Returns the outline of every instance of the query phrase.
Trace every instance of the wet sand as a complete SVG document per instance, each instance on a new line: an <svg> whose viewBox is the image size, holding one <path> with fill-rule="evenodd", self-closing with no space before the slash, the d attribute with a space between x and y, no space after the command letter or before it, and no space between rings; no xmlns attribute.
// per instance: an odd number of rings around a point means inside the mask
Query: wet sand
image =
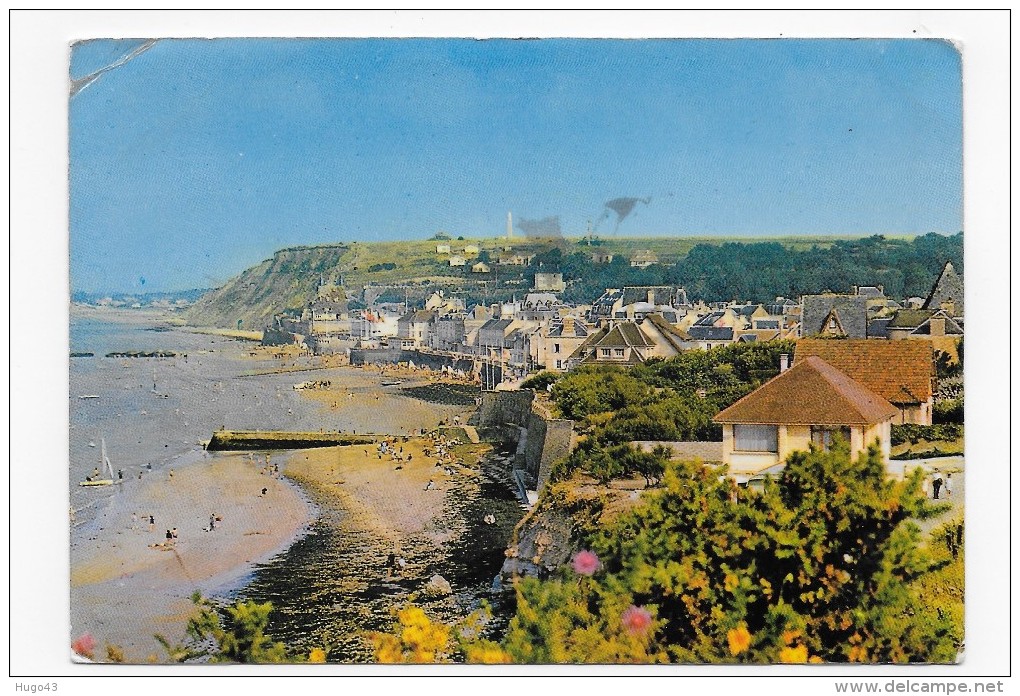
<svg viewBox="0 0 1020 696"><path fill-rule="evenodd" d="M454 478L476 478L480 475L477 468L451 463L437 468L437 456L426 457L423 450L431 445L421 438L411 438L407 442L397 437L398 456L411 456L411 461L397 461L387 454L381 456L375 446L333 447L293 453L287 462L285 473L305 485L311 485L331 496L348 512L354 525L398 549L411 538L424 534L439 548L448 538L451 530L436 531L432 524L444 509L447 495L454 489ZM484 444L472 447L478 455L489 448Z"/></svg>
<svg viewBox="0 0 1020 696"><path fill-rule="evenodd" d="M167 656L152 634L161 633L173 643L183 640L185 626L192 609L190 598L195 590L208 594L243 579L255 564L287 548L311 518L311 509L294 485L266 473L264 456L252 462L244 454L210 454L208 458L169 472L155 472L122 488L97 521L94 534L71 549L71 612L72 636L88 631L96 638L101 659L107 644L121 646L128 662L165 661ZM171 547L166 547L165 530L177 527L178 537ZM213 531L207 531L210 515L220 516ZM148 515L155 517L154 529L150 531Z"/></svg>

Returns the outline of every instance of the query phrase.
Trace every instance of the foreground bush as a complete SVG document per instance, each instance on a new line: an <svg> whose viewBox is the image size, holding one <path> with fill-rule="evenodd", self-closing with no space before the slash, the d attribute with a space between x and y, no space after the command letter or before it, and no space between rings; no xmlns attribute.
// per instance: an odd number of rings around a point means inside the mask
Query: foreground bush
<svg viewBox="0 0 1020 696"><path fill-rule="evenodd" d="M924 501L919 475L905 482L887 481L877 449L853 461L845 446L828 452L797 453L791 457L784 472L760 494L739 489L717 472L692 464L670 465L664 476L664 490L583 541L598 562L563 570L559 577L545 581L526 579L518 584L518 607L503 646L515 662L875 662L952 661L962 643L962 600L949 593L921 596L925 585L945 564L945 555L921 548L919 529L911 520L938 512Z"/></svg>

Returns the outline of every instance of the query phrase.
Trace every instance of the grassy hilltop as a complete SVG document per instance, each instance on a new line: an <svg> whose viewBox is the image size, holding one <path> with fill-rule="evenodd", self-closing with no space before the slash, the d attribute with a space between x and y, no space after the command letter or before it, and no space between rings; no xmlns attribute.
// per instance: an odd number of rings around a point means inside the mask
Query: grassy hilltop
<svg viewBox="0 0 1020 696"><path fill-rule="evenodd" d="M344 243L283 249L202 297L187 313L189 324L232 328L261 329L279 312L299 312L315 295L321 278L330 284L342 281L355 307L364 300L365 286L394 286L383 294L382 300L419 300L436 288L463 297L468 303L503 300L530 291L536 271L561 271L569 286L563 298L575 302L591 302L605 287L667 283L685 285L695 298L732 299L730 295L760 300L782 293L816 292L823 289L847 290L850 283L884 283L895 292L925 293L947 259L962 270L962 235L947 237L928 235L909 241L909 237L869 237L677 238L539 239L524 238L509 240L497 238ZM798 277L800 265L809 269L834 248L840 258L835 273ZM646 269L630 268L628 259L644 249L658 257L658 263ZM498 265L499 257L517 255L534 256L531 266ZM593 264L590 257L594 252L615 255L612 264ZM467 266L451 267L447 261L452 253L467 258ZM489 273L472 273L471 266L481 260L492 266ZM755 265L761 265L765 281L748 284L748 275L757 278ZM450 244L451 253L436 253L437 244ZM469 244L480 248L477 253L463 251ZM794 265L782 270L775 266L783 262Z"/></svg>

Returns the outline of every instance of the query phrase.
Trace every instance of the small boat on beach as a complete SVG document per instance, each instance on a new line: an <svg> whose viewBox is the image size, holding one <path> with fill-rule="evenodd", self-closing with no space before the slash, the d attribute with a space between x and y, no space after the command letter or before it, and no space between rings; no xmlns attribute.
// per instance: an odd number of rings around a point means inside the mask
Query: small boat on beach
<svg viewBox="0 0 1020 696"><path fill-rule="evenodd" d="M380 382L382 386L397 386L403 384L403 380L384 380Z"/></svg>
<svg viewBox="0 0 1020 696"><path fill-rule="evenodd" d="M105 439L101 439L101 465L102 470L99 474L100 468L97 468L92 477L87 477L85 481L80 482L79 486L91 487L112 485L115 483L112 465L106 453ZM98 475L108 474L110 478L98 478Z"/></svg>
<svg viewBox="0 0 1020 696"><path fill-rule="evenodd" d="M81 400L85 400L98 399L101 397L98 395L90 394L86 394L84 395L80 395L79 398Z"/></svg>

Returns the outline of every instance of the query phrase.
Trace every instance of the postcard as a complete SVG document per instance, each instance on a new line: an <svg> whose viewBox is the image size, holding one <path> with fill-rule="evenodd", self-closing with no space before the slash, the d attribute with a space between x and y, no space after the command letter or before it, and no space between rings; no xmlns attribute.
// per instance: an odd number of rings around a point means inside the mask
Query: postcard
<svg viewBox="0 0 1020 696"><path fill-rule="evenodd" d="M949 41L906 39L146 39L81 40L70 53L70 648L75 661L126 663L452 663L596 664L955 663L964 647L964 295L961 55Z"/></svg>

